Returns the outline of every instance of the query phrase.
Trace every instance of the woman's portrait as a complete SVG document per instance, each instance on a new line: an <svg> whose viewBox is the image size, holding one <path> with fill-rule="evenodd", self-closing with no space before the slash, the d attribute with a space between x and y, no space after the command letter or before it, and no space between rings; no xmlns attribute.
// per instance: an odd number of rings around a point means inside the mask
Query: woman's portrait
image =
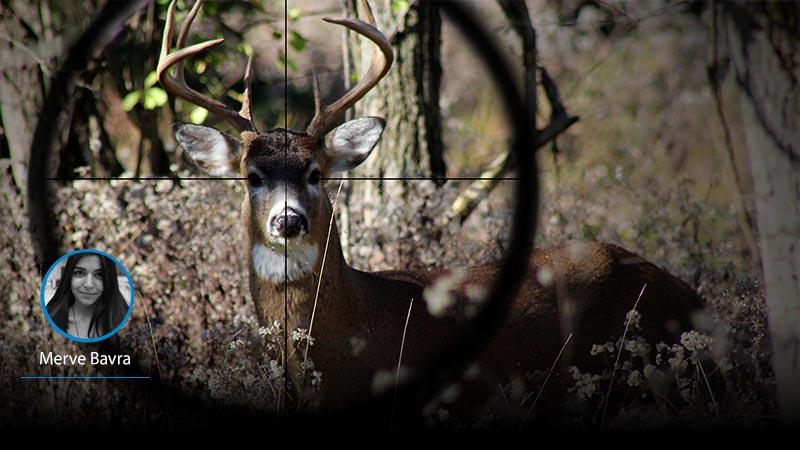
<svg viewBox="0 0 800 450"><path fill-rule="evenodd" d="M132 292L126 269L110 257L101 252L84 250L70 253L58 261L46 276L42 290L46 313L49 317L51 324L68 337L83 341L88 340L92 342L109 337L126 319L129 314L132 298Z"/></svg>

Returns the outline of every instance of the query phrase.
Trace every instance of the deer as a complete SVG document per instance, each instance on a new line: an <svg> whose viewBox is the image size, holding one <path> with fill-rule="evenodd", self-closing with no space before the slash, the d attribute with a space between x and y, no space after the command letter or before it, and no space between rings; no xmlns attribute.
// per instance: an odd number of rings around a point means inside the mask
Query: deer
<svg viewBox="0 0 800 450"><path fill-rule="evenodd" d="M386 122L380 117L360 117L335 126L347 110L363 97L389 72L394 57L391 43L376 27L374 18L365 0L360 3L364 18L324 18L326 22L345 27L373 43L369 68L359 82L334 102L324 105L316 74L313 78L315 114L304 131L280 128L257 132L251 113L252 56L248 61L244 76L244 96L239 112L187 86L182 65L186 59L222 43L223 38L185 46L189 29L200 7L197 1L180 27L175 50L170 52L173 37L175 0L169 6L157 69L159 81L168 93L204 108L223 119L240 133L237 138L209 126L181 123L173 126L175 138L198 168L213 176L241 179L244 186L241 212L251 295L261 325L285 320L289 329L313 329L314 343L306 353L323 376L323 403L332 407L351 405L370 396L377 373L396 370L402 344L402 367L422 367L458 335L460 314L434 314L422 305L427 291L445 279L450 280L450 289L463 313L474 287L487 286L498 276L498 269L491 265L454 271L436 270L366 272L350 267L344 258L331 200L323 181L333 174L352 170L371 156L380 139ZM591 345L621 334L627 313L637 304L644 336L652 341L673 340L679 331L691 329L691 315L702 307L696 292L683 281L641 257L613 244L591 241L580 241L534 249L523 281L505 323L476 364L487 374L504 378L548 369L562 350L561 366L592 367L598 363L590 355ZM296 352L289 364L299 364L302 352ZM353 342L363 343L357 352ZM566 336L575 337L565 345Z"/></svg>

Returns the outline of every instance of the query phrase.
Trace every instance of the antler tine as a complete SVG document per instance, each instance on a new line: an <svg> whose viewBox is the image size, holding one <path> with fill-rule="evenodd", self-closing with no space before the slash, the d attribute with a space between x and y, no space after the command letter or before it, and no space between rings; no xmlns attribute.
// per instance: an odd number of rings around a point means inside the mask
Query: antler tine
<svg viewBox="0 0 800 450"><path fill-rule="evenodd" d="M245 88L243 94L243 99L241 108L239 112L239 115L245 118L252 124L252 115L251 111L252 97L251 81L252 77L252 62L253 58L251 54L248 59L244 77L244 84Z"/></svg>
<svg viewBox="0 0 800 450"><path fill-rule="evenodd" d="M180 49L184 48L190 27L199 11L202 4L202 0L197 0L192 7L180 28L175 48ZM184 83L183 61L182 60L175 63L175 79L180 83ZM173 8L168 11L171 19L173 14ZM171 5L176 2L171 2Z"/></svg>
<svg viewBox="0 0 800 450"><path fill-rule="evenodd" d="M315 115L305 132L309 135L318 138L324 135L341 115L345 111L359 100L381 80L389 70L393 61L393 53L390 41L375 27L375 20L368 6L365 1L360 1L361 7L364 11L365 22L360 20L343 18L323 18L327 22L341 25L367 38L375 44L371 57L370 67L360 81L347 93L329 106L322 106L318 83L314 75Z"/></svg>
<svg viewBox="0 0 800 450"><path fill-rule="evenodd" d="M365 22L377 28L376 21L372 12L371 8L366 0L359 0L359 7L363 10L364 14Z"/></svg>
<svg viewBox="0 0 800 450"><path fill-rule="evenodd" d="M315 110L315 116L321 114L323 105L322 102L321 93L319 85L319 81L316 69L312 66L312 74L313 90Z"/></svg>
<svg viewBox="0 0 800 450"><path fill-rule="evenodd" d="M162 42L161 51L157 67L157 74L160 82L167 92L204 108L226 120L240 132L256 130L249 113L250 108L249 103L250 91L249 87L250 69L250 61L245 76L246 93L241 112L237 112L220 102L200 93L188 86L185 80L182 63L187 58L201 53L207 49L218 45L225 40L221 38L200 43L188 47L184 47L190 26L199 10L200 0L196 2L180 29L176 49L174 53L169 52L174 26L174 12L176 5L176 0L172 0L169 6ZM177 73L172 77L169 72L174 66Z"/></svg>

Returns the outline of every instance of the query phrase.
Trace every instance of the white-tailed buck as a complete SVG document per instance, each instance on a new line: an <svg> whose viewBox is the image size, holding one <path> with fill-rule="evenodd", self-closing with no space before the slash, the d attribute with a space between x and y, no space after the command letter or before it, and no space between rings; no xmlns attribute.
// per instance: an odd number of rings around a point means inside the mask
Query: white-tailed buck
<svg viewBox="0 0 800 450"><path fill-rule="evenodd" d="M416 271L363 272L349 267L343 257L335 222L327 240L333 209L321 180L333 173L350 170L362 163L380 140L385 120L374 117L359 118L334 127L345 111L366 94L389 71L393 58L392 48L385 36L374 27L374 19L365 4L361 5L366 21L347 19L324 19L360 34L375 43L369 70L351 90L329 106L323 105L316 77L314 83L316 114L305 131L275 129L257 133L250 112L250 64L246 70L244 103L238 112L186 86L181 62L223 41L219 39L184 47L189 28L200 6L196 3L179 31L176 50L171 53L175 0L169 8L158 68L159 80L167 91L224 118L241 133L237 138L205 126L178 124L174 128L176 138L199 167L211 175L246 179L242 208L252 296L262 325L283 320L286 311L289 329L309 328L320 282L312 333L315 341L308 354L322 374L324 402L337 406L369 397L376 372L395 370L411 301L420 302L411 309L404 346L403 367L421 367L457 335L460 324L454 315L433 316L424 305L424 289L445 276L458 281L452 290L463 308L475 286L489 286L498 271L492 266L467 269L459 273ZM695 293L687 284L643 259L616 246L590 241L534 250L524 282L513 303L506 323L478 363L484 372L506 377L550 368L569 333L574 336L560 362L586 367L599 363L589 355L592 344L605 342L623 331L626 313L632 309L645 283L647 287L638 304L644 336L654 341L674 339L675 333L690 326L690 313L701 306Z"/></svg>

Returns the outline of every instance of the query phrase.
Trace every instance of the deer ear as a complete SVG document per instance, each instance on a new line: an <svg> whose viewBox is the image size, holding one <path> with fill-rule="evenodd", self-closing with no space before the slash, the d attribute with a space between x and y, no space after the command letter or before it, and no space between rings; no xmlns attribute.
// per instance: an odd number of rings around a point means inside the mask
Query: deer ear
<svg viewBox="0 0 800 450"><path fill-rule="evenodd" d="M235 177L238 173L239 141L213 128L190 124L174 124L173 129L176 139L185 150L198 167L210 175L224 177Z"/></svg>
<svg viewBox="0 0 800 450"><path fill-rule="evenodd" d="M366 117L349 121L336 128L326 138L327 143L323 151L328 160L328 171L333 172L347 171L354 168L363 162L369 155L381 137L385 124L385 120L378 117Z"/></svg>

